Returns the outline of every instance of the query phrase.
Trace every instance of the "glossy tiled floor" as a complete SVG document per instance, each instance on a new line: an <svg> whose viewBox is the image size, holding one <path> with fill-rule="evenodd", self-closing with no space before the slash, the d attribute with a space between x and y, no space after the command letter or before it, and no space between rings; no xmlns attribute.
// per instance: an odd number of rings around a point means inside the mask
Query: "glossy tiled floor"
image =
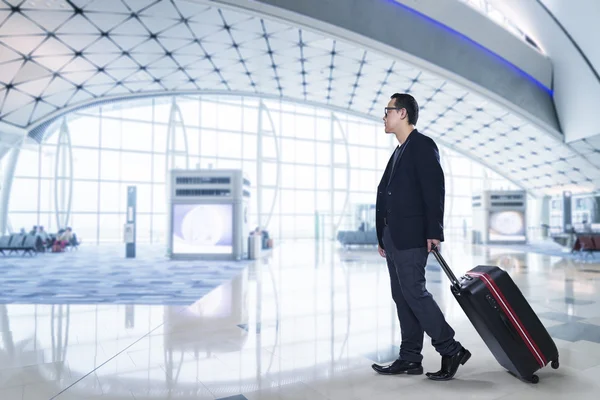
<svg viewBox="0 0 600 400"><path fill-rule="evenodd" d="M431 382L424 376L378 376L370 367L373 361L388 362L396 358L401 335L390 295L388 273L384 262L373 249L342 251L329 244L318 246L311 242L286 243L266 259L253 264L234 279L188 307L178 306L98 305L0 305L0 400L78 399L294 399L509 399L597 399L600 388L600 264L584 263L542 255L458 244L445 246L444 254L458 275L477 264L496 264L509 271L555 338L560 351L561 369L553 370L548 367L539 372L540 382L537 386L516 380L499 366L476 333L451 294L445 277L432 258L428 273L428 286L457 333L457 338L474 354L453 382ZM426 339L424 369L438 370L440 359Z"/></svg>

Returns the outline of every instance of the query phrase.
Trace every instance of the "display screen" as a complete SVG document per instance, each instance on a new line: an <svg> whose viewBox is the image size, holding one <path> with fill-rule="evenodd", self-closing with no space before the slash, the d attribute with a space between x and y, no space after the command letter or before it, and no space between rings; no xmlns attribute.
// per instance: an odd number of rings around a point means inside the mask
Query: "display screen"
<svg viewBox="0 0 600 400"><path fill-rule="evenodd" d="M173 254L232 254L233 232L233 204L174 204L173 209Z"/></svg>
<svg viewBox="0 0 600 400"><path fill-rule="evenodd" d="M526 241L525 226L525 217L523 212L519 211L500 211L496 212L490 212L489 223L489 241Z"/></svg>

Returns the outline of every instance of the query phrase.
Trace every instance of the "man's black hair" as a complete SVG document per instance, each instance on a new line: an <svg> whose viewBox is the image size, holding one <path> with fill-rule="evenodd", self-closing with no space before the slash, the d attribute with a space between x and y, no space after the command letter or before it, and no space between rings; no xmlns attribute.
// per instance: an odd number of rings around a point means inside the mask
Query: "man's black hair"
<svg viewBox="0 0 600 400"><path fill-rule="evenodd" d="M419 107L417 102L414 97L408 94L404 93L394 93L391 97L391 99L395 99L395 107L399 109L404 108L408 111L407 112L408 120L409 124L416 125L418 120L419 112Z"/></svg>

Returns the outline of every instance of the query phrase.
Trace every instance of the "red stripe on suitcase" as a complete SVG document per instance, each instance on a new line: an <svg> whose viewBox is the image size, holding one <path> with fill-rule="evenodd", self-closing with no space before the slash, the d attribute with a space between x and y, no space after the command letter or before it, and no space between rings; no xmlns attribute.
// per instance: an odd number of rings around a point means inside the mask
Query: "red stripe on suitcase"
<svg viewBox="0 0 600 400"><path fill-rule="evenodd" d="M467 272L467 275L478 277L481 279L501 306L509 318L528 347L534 357L541 367L544 367L547 363L546 359L521 322L502 293L500 289L488 274L476 272Z"/></svg>

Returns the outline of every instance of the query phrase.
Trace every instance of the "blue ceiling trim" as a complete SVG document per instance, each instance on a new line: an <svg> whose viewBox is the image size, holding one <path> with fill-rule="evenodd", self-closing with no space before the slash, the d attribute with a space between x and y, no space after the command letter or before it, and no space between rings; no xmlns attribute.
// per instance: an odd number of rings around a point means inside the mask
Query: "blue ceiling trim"
<svg viewBox="0 0 600 400"><path fill-rule="evenodd" d="M395 0L386 0L392 3L439 27L467 42L492 56L507 66L545 90L552 96L553 94L553 89L547 86L534 77L503 57L477 42L469 37L446 25L404 4L400 3Z"/></svg>

